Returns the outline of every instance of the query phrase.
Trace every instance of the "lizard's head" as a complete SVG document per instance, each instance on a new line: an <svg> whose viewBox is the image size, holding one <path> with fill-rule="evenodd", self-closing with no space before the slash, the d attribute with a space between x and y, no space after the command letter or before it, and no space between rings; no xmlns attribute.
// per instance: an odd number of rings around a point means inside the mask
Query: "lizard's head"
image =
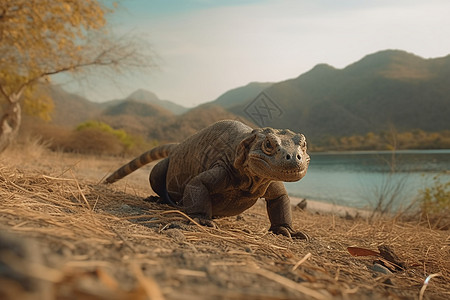
<svg viewBox="0 0 450 300"><path fill-rule="evenodd" d="M249 137L243 140L237 149L234 165L237 169L245 168L247 172L259 177L273 180L290 182L299 180L305 176L310 160L310 156L306 153L307 147L305 135L292 132L289 130L281 130L269 128L261 128L253 130Z"/></svg>

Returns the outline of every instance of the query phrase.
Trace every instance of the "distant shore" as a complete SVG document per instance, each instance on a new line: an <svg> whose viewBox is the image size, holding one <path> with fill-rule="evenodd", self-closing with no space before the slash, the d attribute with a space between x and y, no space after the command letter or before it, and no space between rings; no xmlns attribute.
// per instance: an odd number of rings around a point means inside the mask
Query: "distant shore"
<svg viewBox="0 0 450 300"><path fill-rule="evenodd" d="M315 200L306 199L307 203L305 210L313 213L330 214L336 215L342 217L348 217L346 216L354 217L359 216L364 217L368 217L371 213L369 210L340 205L333 204ZM303 200L303 198L295 197L290 196L291 202L294 207Z"/></svg>

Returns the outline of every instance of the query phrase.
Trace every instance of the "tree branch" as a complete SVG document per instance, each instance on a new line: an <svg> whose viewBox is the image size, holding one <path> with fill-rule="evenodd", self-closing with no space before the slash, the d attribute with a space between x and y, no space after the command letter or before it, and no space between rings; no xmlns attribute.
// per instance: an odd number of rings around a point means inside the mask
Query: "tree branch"
<svg viewBox="0 0 450 300"><path fill-rule="evenodd" d="M12 103L10 97L7 93L5 89L4 90L4 86L0 83L0 92L5 98L9 103Z"/></svg>
<svg viewBox="0 0 450 300"><path fill-rule="evenodd" d="M70 65L43 72L27 80L20 85L16 92L21 94L26 87L34 83L40 79L44 77L54 75L65 72L70 71L75 71L84 68L92 66L118 66L124 61L128 59L133 57L136 53L135 49L127 49L127 47L115 44L110 47L104 50L96 56L93 60ZM115 58L114 52L122 50L130 50L121 54L117 54ZM142 67L144 65L139 64L134 65ZM112 57L108 57L109 54Z"/></svg>

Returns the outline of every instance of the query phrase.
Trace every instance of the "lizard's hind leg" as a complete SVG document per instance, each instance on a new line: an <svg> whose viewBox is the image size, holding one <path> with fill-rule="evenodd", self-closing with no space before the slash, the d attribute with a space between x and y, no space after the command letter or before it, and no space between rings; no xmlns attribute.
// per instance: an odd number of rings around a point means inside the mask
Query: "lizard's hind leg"
<svg viewBox="0 0 450 300"><path fill-rule="evenodd" d="M160 203L168 204L173 206L177 206L170 198L167 191L166 182L167 173L169 162L169 158L165 158L156 164L153 168L150 173L149 179L151 187L160 197Z"/></svg>

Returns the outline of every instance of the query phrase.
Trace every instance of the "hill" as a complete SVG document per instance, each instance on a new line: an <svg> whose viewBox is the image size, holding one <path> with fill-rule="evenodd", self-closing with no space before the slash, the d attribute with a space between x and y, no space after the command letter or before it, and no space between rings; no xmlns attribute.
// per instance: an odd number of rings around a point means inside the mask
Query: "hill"
<svg viewBox="0 0 450 300"><path fill-rule="evenodd" d="M134 100L128 100L120 102L116 105L108 107L102 112L102 115L112 116L127 115L142 116L146 117L161 116L170 116L174 114L172 112L160 106L148 103L139 102Z"/></svg>
<svg viewBox="0 0 450 300"><path fill-rule="evenodd" d="M100 104L92 102L76 94L66 92L63 88L55 85L50 85L43 88L54 101L54 109L51 115L51 122L56 125L66 127L73 127L84 121L94 118L103 110Z"/></svg>
<svg viewBox="0 0 450 300"><path fill-rule="evenodd" d="M315 143L328 136L345 136L386 130L392 125L399 131L418 129L429 131L438 131L450 128L450 85L448 80L450 73L450 56L432 59L425 59L403 51L395 50L387 50L369 55L343 69L337 69L325 64L321 64L296 78L274 84L263 91L266 97L280 110L279 117L265 118L262 126L283 127L306 133ZM249 111L255 103L253 98L229 109L240 116L250 116Z"/></svg>
<svg viewBox="0 0 450 300"><path fill-rule="evenodd" d="M252 82L244 86L232 89L226 92L220 96L215 100L212 103L223 107L227 109L232 107L236 105L249 100L253 100L256 96L264 90L271 86L273 83Z"/></svg>
<svg viewBox="0 0 450 300"><path fill-rule="evenodd" d="M225 119L238 119L238 116L217 105L211 104L207 104L201 105L180 115L175 115L167 110L157 105L147 103L137 102L133 100L127 100L104 110L98 117L99 120L108 123L114 128L118 128L125 129L128 133L138 134L150 140L157 140L163 142L174 142L181 141L187 137L217 121ZM253 124L244 118L239 118L244 122L250 125Z"/></svg>
<svg viewBox="0 0 450 300"><path fill-rule="evenodd" d="M172 118L163 120L162 122L149 125L149 131L148 138L155 138L161 141L180 141L217 121L227 119L237 119L251 126L256 126L245 118L239 118L238 116L219 106L210 103L201 105L179 116Z"/></svg>
<svg viewBox="0 0 450 300"><path fill-rule="evenodd" d="M157 96L149 91L139 90L122 100L114 100L103 103L95 103L76 95L71 94L56 86L49 86L48 90L54 102L55 108L51 124L41 127L52 134L56 134L57 130L51 129L51 125L74 128L79 124L88 120L96 120L104 122L116 129L124 129L130 134L142 136L149 140L157 140L163 142L173 142L180 141L199 130L219 120L226 119L238 119L238 116L217 105L211 104L205 104L190 110L167 101L159 100ZM32 119L24 123L24 131L34 126L36 121ZM174 110L179 113L185 109L184 113L177 115ZM251 123L242 118L243 122Z"/></svg>
<svg viewBox="0 0 450 300"><path fill-rule="evenodd" d="M106 123L116 129L123 129L132 134L148 137L149 133L149 129L155 124L159 124L175 116L173 113L155 104L140 102L133 100L119 101L117 105L110 106L103 110L96 118L98 120Z"/></svg>
<svg viewBox="0 0 450 300"><path fill-rule="evenodd" d="M143 89L139 89L131 94L124 100L116 100L114 101L125 102L129 101L138 102L149 104L163 108L171 112L176 115L182 114L188 110L188 108L182 106L167 100L162 100L158 98L155 94L149 91Z"/></svg>
<svg viewBox="0 0 450 300"><path fill-rule="evenodd" d="M94 103L76 95L70 94L57 87L50 87L51 95L55 102L54 124L72 127L91 118L104 121L116 128L123 128L132 133L163 141L178 141L215 121L225 118L249 120L256 126L269 126L277 128L286 128L305 133L312 144L320 146L334 138L356 135L363 136L371 132L381 135L391 128L401 131L413 131L417 129L427 132L441 131L450 129L450 112L450 56L427 59L399 50L387 50L371 54L342 69L338 69L326 64L319 64L309 71L295 78L276 83L261 83L255 82L228 91L210 103L195 108L190 111L169 101L160 100L155 94L145 90L139 90L124 99L111 101L102 104Z"/></svg>

